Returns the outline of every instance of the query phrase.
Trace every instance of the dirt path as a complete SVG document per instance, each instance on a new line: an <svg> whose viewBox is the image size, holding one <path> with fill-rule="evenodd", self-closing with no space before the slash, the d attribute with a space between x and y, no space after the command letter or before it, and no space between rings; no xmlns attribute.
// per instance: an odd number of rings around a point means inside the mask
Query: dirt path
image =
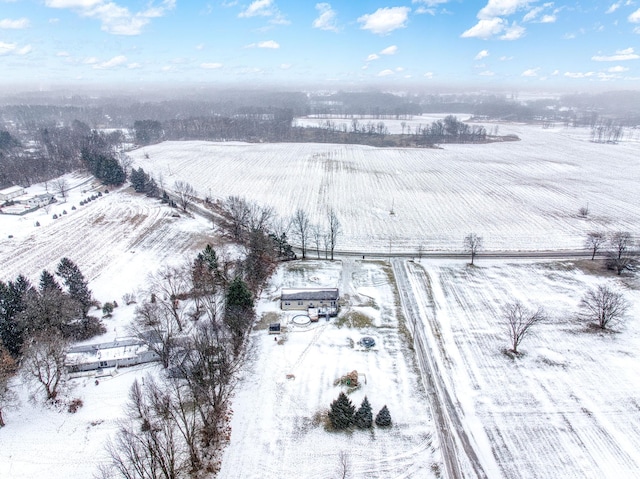
<svg viewBox="0 0 640 479"><path fill-rule="evenodd" d="M476 478L485 479L487 476L466 432L456 407L438 367L433 349L437 347L437 340L432 332L416 326L424 323L420 316L427 317L433 329L435 325L434 311L428 280L424 270L414 271L411 275L419 277L419 282L412 281L407 270L409 266L406 261L397 259L391 261L401 302L407 325L413 335L416 354L425 386L431 400L430 404L437 427L444 462L448 478L461 479L467 476L466 472L472 472Z"/></svg>

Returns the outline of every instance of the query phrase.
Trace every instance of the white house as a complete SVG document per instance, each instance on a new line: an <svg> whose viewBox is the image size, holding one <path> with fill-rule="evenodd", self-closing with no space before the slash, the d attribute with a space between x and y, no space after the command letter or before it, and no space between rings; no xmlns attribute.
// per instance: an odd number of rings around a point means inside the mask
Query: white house
<svg viewBox="0 0 640 479"><path fill-rule="evenodd" d="M307 310L318 309L320 314L328 314L334 317L338 312L338 308L339 292L338 288L283 288L281 292L281 298L280 305L282 310Z"/></svg>
<svg viewBox="0 0 640 479"><path fill-rule="evenodd" d="M65 365L68 372L73 373L89 371L107 368L113 368L131 366L156 361L160 359L157 353L149 349L148 345L140 339L136 338L124 338L109 343L105 343L71 347L68 351L66 355Z"/></svg>
<svg viewBox="0 0 640 479"><path fill-rule="evenodd" d="M23 187L16 185L0 190L0 202L5 202L13 199L26 193Z"/></svg>

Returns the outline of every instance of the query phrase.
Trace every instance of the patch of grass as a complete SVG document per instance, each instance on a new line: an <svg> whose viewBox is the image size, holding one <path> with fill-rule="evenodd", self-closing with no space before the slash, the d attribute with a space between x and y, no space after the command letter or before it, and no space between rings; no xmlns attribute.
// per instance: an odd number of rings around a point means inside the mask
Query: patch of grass
<svg viewBox="0 0 640 479"><path fill-rule="evenodd" d="M364 328L373 326L372 318L362 313L355 311L349 311L337 317L335 324L338 328L342 328L344 326L351 328Z"/></svg>
<svg viewBox="0 0 640 479"><path fill-rule="evenodd" d="M281 314L274 312L267 312L262 315L261 319L254 324L254 330L267 330L270 323L281 322Z"/></svg>

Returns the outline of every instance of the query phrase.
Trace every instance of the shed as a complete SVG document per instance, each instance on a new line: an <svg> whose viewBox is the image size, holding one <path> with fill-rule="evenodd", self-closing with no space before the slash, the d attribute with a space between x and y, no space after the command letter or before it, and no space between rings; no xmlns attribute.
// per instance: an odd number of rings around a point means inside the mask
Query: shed
<svg viewBox="0 0 640 479"><path fill-rule="evenodd" d="M25 188L16 185L0 190L0 202L4 202L25 194Z"/></svg>

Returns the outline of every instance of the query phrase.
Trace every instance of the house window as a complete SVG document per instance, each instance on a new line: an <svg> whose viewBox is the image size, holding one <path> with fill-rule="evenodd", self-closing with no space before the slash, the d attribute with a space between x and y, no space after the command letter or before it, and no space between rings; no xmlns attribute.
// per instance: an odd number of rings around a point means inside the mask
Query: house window
<svg viewBox="0 0 640 479"><path fill-rule="evenodd" d="M298 305L303 305L303 301L298 301Z"/></svg>
<svg viewBox="0 0 640 479"><path fill-rule="evenodd" d="M290 304L290 302L286 301L284 304L287 306L291 305Z"/></svg>
<svg viewBox="0 0 640 479"><path fill-rule="evenodd" d="M100 361L100 367L107 367L108 363L107 361Z"/></svg>

